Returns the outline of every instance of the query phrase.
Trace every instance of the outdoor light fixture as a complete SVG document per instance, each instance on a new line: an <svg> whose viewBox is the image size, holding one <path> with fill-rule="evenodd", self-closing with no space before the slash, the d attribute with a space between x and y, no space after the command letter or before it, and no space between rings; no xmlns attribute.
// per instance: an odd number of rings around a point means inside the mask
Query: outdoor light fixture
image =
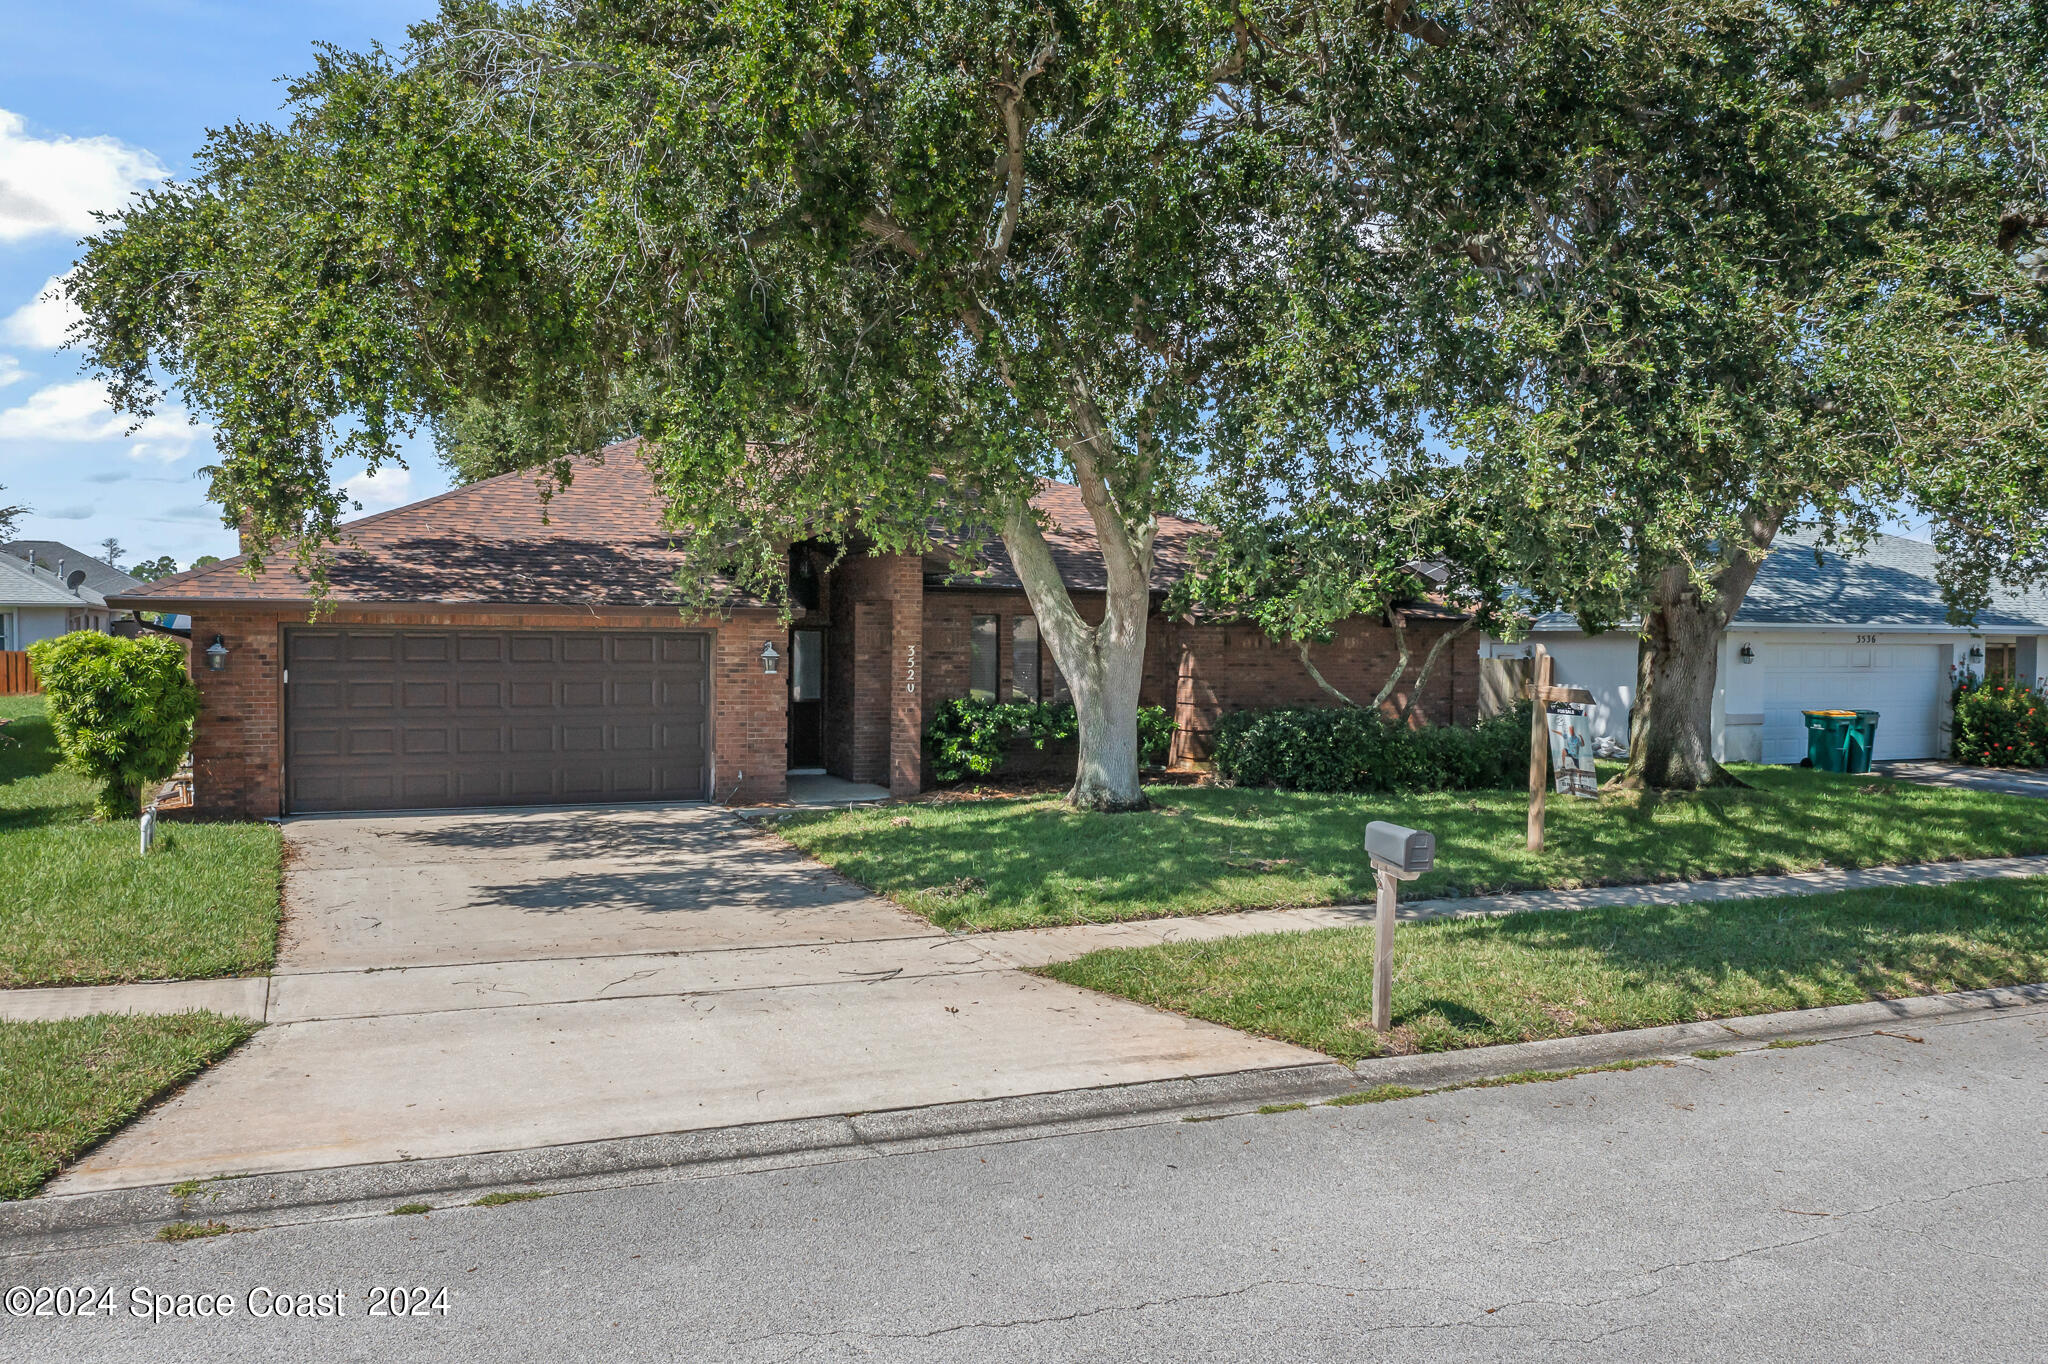
<svg viewBox="0 0 2048 1364"><path fill-rule="evenodd" d="M208 670L218 672L224 670L229 656L229 651L221 635L216 633L212 642L204 651Z"/></svg>
<svg viewBox="0 0 2048 1364"><path fill-rule="evenodd" d="M1973 644L1970 649L1969 656L1972 660L1978 660L1983 658L1983 648L1979 645Z"/></svg>
<svg viewBox="0 0 2048 1364"><path fill-rule="evenodd" d="M781 655L775 648L772 641L764 643L760 655L763 667L764 674L773 675L777 673L777 666Z"/></svg>
<svg viewBox="0 0 2048 1364"><path fill-rule="evenodd" d="M1744 664L1754 662L1755 652L1752 645L1744 643L1739 650L1739 657Z"/></svg>

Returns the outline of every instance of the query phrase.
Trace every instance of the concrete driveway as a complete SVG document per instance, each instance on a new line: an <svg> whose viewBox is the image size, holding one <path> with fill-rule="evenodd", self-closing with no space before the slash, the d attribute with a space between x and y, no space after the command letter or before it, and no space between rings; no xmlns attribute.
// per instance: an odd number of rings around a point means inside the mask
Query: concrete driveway
<svg viewBox="0 0 2048 1364"><path fill-rule="evenodd" d="M2048 799L2048 769L1996 769L1972 767L1957 763L1937 760L1884 761L1873 765L1873 770L1883 776L1923 784L1998 792Z"/></svg>
<svg viewBox="0 0 2048 1364"><path fill-rule="evenodd" d="M268 1026L238 1053L82 1160L50 1187L53 1193L493 1151L1312 1063L1316 1054L1058 984L1012 969L1013 957L939 931L712 806L526 810L292 820L285 828L285 934L264 1009Z"/></svg>

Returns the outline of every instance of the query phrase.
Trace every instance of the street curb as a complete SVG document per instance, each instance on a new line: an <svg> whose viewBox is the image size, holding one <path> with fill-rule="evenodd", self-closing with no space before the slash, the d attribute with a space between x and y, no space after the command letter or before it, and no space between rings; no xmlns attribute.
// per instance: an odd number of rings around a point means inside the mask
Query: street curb
<svg viewBox="0 0 2048 1364"><path fill-rule="evenodd" d="M295 1221L388 1213L396 1203L518 1187L560 1192L647 1181L665 1175L729 1173L947 1146L975 1136L1011 1139L1116 1125L1147 1116L1335 1096L1357 1085L1349 1067L1330 1062L909 1108L789 1120L481 1154L210 1179L182 1198L165 1185L32 1198L0 1205L0 1257L141 1239L172 1222L218 1220L242 1229Z"/></svg>
<svg viewBox="0 0 2048 1364"><path fill-rule="evenodd" d="M1746 1049L1779 1040L1824 1039L1865 1034L1891 1024L1930 1023L1972 1015L2048 1006L2048 983L2043 983L1798 1010L1449 1052L1366 1059L1353 1066L1360 1089L1385 1084L1432 1088L1533 1070L1560 1070L1619 1061L1677 1057L1705 1048Z"/></svg>
<svg viewBox="0 0 2048 1364"><path fill-rule="evenodd" d="M2048 1005L2047 983L1795 1011L1432 1054L1367 1059L1349 1067L1333 1061L1298 1066L470 1155L208 1180L182 1198L165 1185L0 1202L0 1258L143 1239L173 1221L219 1220L239 1230L296 1222L384 1214L398 1204L519 1187L549 1194L902 1153L993 1141L1012 1141L1192 1116L1225 1116L1275 1102L1313 1102L1385 1084L1431 1089L1528 1071L1557 1071L1621 1061L1677 1058L1702 1048L1755 1049L1777 1040L1818 1040L1867 1034L1891 1024L1931 1024Z"/></svg>

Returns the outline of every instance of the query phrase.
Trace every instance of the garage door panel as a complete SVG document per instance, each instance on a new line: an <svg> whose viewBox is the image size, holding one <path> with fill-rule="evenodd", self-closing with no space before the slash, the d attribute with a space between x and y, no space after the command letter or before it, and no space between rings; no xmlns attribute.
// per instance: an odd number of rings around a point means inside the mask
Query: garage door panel
<svg viewBox="0 0 2048 1364"><path fill-rule="evenodd" d="M288 664L330 662L340 657L341 637L330 634L312 634L298 633L290 637L286 654Z"/></svg>
<svg viewBox="0 0 2048 1364"><path fill-rule="evenodd" d="M449 752L449 735L445 727L409 727L405 730L402 741L402 751L409 756L441 755Z"/></svg>
<svg viewBox="0 0 2048 1364"><path fill-rule="evenodd" d="M293 668L286 691L287 804L293 811L437 807L583 800L700 799L706 794L709 739L708 635L678 631L461 631L316 627L288 631L285 654Z"/></svg>
<svg viewBox="0 0 2048 1364"><path fill-rule="evenodd" d="M447 682L439 680L421 681L408 679L401 685L401 703L408 709L438 709L447 707L449 697L449 687Z"/></svg>

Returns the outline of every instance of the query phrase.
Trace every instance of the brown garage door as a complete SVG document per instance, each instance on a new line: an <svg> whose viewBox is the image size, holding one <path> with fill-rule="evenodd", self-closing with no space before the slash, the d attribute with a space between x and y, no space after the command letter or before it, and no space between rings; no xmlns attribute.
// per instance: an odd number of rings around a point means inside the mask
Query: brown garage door
<svg viewBox="0 0 2048 1364"><path fill-rule="evenodd" d="M286 634L286 776L288 809L298 812L704 798L708 780L710 635L692 632L578 630L564 632L301 627Z"/></svg>

